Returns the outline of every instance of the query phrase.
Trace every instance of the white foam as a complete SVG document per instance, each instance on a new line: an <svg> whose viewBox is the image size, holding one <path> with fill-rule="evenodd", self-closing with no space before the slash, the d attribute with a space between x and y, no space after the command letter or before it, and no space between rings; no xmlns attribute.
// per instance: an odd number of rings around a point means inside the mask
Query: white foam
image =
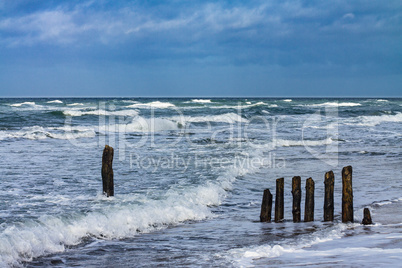
<svg viewBox="0 0 402 268"><path fill-rule="evenodd" d="M317 232L311 235L308 235L299 240L297 244L291 243L294 245L283 245L279 244L275 245L267 245L248 247L237 249L229 250L229 254L228 258L234 261L238 266L243 267L253 267L253 261L257 259L264 258L273 258L281 256L288 253L294 253L296 252L312 246L313 245L341 238L343 236L343 232L348 226L344 224L338 224L330 230L324 230L320 232Z"/></svg>
<svg viewBox="0 0 402 268"><path fill-rule="evenodd" d="M388 100L382 99L377 99L377 102L390 102Z"/></svg>
<svg viewBox="0 0 402 268"><path fill-rule="evenodd" d="M181 123L180 124L184 125L188 123L195 123L210 122L229 123L233 123L240 122L244 123L248 122L248 120L235 113L228 113L224 114L218 115L196 116L192 116L194 117L188 116L174 117L170 118L176 121Z"/></svg>
<svg viewBox="0 0 402 268"><path fill-rule="evenodd" d="M348 107L361 106L361 104L360 103L346 102L325 102L327 103L315 104L310 104L306 106L317 107Z"/></svg>
<svg viewBox="0 0 402 268"><path fill-rule="evenodd" d="M161 109L166 108L170 108L175 107L175 105L171 103L167 102L153 101L155 102L145 103L136 103L125 107L130 108L151 108L149 107L155 108L159 108Z"/></svg>
<svg viewBox="0 0 402 268"><path fill-rule="evenodd" d="M320 140L290 140L280 139L276 139L276 145L279 146L287 147L296 146L319 146L328 145L332 143L334 141L330 138L326 138L328 139Z"/></svg>
<svg viewBox="0 0 402 268"><path fill-rule="evenodd" d="M24 102L22 103L10 104L10 106L15 107L27 106L27 105L31 106L35 106L36 105L35 102Z"/></svg>
<svg viewBox="0 0 402 268"><path fill-rule="evenodd" d="M211 100L209 99L193 99L192 102L199 103L211 103Z"/></svg>
<svg viewBox="0 0 402 268"><path fill-rule="evenodd" d="M387 115L389 114L378 116L360 116L355 119L353 119L354 123L349 123L349 125L366 126L374 126L378 125L382 123L391 122L399 123L402 122L402 113L398 113L394 115Z"/></svg>
<svg viewBox="0 0 402 268"><path fill-rule="evenodd" d="M59 104L64 103L62 101L58 100L54 100L46 102L49 103L57 103Z"/></svg>
<svg viewBox="0 0 402 268"><path fill-rule="evenodd" d="M248 169L244 167L228 166L220 176L214 181L209 181L197 186L179 187L172 186L169 190L159 194L157 200L149 198L145 195L120 195L111 198L107 198L99 194L98 198L107 203L90 212L80 214L59 216L44 216L36 220L27 220L17 225L8 225L0 235L0 265L19 266L25 261L30 261L34 258L48 254L52 254L65 251L67 246L78 245L86 237L96 237L100 239L119 239L132 237L140 233L161 229L167 226L189 220L201 220L213 216L209 207L219 205L227 195L226 189L230 189L237 176L256 171L258 167Z"/></svg>
<svg viewBox="0 0 402 268"><path fill-rule="evenodd" d="M292 99L285 99L282 101L287 102L292 102Z"/></svg>
<svg viewBox="0 0 402 268"><path fill-rule="evenodd" d="M108 111L100 109L96 109L98 110L66 110L62 113L67 116L78 116L89 115L108 116L112 116L110 115L119 116L136 116L138 115L138 111L134 110L126 110L112 111Z"/></svg>
<svg viewBox="0 0 402 268"><path fill-rule="evenodd" d="M151 119L147 119L142 117L136 117L131 123L118 125L116 129L121 133L126 132L124 133L135 132L156 132L170 130L178 130L180 127L179 123L177 122L166 119L158 118Z"/></svg>
<svg viewBox="0 0 402 268"><path fill-rule="evenodd" d="M40 126L33 126L31 127L25 127L20 130L16 131L0 131L0 140L13 139L21 139L40 140L48 138L61 139L73 139L94 137L96 134L94 130L87 128L78 126L70 127L64 126L66 127L54 127L44 128Z"/></svg>
<svg viewBox="0 0 402 268"><path fill-rule="evenodd" d="M211 106L208 108L217 109L242 109L254 107L259 106L277 107L279 106L277 104L273 104L269 105L267 103L261 102L254 103L248 102L245 103L248 105L244 105L240 103L237 105L227 105L215 106Z"/></svg>
<svg viewBox="0 0 402 268"><path fill-rule="evenodd" d="M175 224L187 220L201 220L211 215L208 207L183 198L179 199L173 196L160 201L148 200L147 205L135 205L120 207L107 207L103 211L95 212L77 216L69 219L63 219L59 217L47 216L20 226L11 226L5 229L0 236L0 263L11 265L20 265L22 261L31 261L33 258L51 253L63 252L66 246L78 245L85 236L92 236L107 239L116 239L126 237L132 237L139 232L147 232L161 228L167 224Z"/></svg>
<svg viewBox="0 0 402 268"><path fill-rule="evenodd" d="M70 104L67 104L67 106L82 106L85 104L81 103L74 103Z"/></svg>

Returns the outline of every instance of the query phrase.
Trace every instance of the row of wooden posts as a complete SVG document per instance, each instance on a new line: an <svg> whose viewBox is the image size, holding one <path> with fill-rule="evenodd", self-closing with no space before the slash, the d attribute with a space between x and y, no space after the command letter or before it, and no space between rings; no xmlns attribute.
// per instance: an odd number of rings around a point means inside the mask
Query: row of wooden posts
<svg viewBox="0 0 402 268"><path fill-rule="evenodd" d="M342 182L343 186L342 197L342 222L353 222L353 200L352 177L352 166L347 166L342 169ZM106 145L103 152L102 161L102 169L101 171L103 187L103 192L107 197L114 196L114 190L113 169L112 167L114 151L112 147ZM325 174L324 219L324 221L333 221L334 217L334 173L330 171ZM314 205L315 207L314 196L315 184L312 178L306 179L306 193L304 217L304 222L314 221ZM300 206L301 202L301 177L295 176L292 180L292 187L293 203L292 208L293 222L301 222L301 210ZM275 211L275 222L280 222L284 220L284 178L278 178L276 182ZM260 222L271 222L272 200L272 195L269 189L265 189L261 207ZM364 208L364 215L363 224L372 224L369 208Z"/></svg>
<svg viewBox="0 0 402 268"><path fill-rule="evenodd" d="M350 165L342 169L342 222L354 222L353 207L352 169ZM324 182L325 186L324 203L324 221L333 221L334 217L334 174L332 170L328 172L326 172ZM313 178L308 178L306 181L306 188L304 216L304 222L314 221L314 205L315 207L314 196L315 184ZM296 176L292 178L292 188L293 204L292 206L293 222L301 222L301 183L301 176ZM275 211L275 222L280 222L284 220L284 178L278 178L276 182ZM260 222L271 222L272 200L272 195L269 189L265 189L261 207ZM368 208L364 208L364 215L363 224L372 224L370 212Z"/></svg>

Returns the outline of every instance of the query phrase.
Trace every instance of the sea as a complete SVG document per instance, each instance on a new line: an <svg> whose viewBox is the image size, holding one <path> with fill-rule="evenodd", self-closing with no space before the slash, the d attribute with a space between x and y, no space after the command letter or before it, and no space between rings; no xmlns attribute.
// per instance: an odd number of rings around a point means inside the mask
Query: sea
<svg viewBox="0 0 402 268"><path fill-rule="evenodd" d="M402 267L402 99L398 98L105 98L2 98L0 102L0 267L301 267ZM315 198L314 221L294 223L292 219L292 179L295 175L302 178L301 218L304 218L305 180L311 177L315 183ZM276 179L284 177L284 220L280 222L260 222L261 203L264 189L269 189L273 195L272 219L274 215ZM342 223L342 167L352 166L354 222ZM113 147L114 196L108 197L103 194L101 170L104 145ZM334 222L323 222L324 176L331 169L334 173ZM362 226L363 208L370 208L373 224Z"/></svg>

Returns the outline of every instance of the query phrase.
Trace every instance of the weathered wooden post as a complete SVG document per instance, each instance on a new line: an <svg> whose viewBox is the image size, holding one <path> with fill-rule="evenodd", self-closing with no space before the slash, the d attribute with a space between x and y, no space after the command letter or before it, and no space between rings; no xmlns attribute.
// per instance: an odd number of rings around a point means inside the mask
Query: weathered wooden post
<svg viewBox="0 0 402 268"><path fill-rule="evenodd" d="M373 223L372 222L370 211L368 208L364 208L364 217L362 221L363 226L364 225L368 225Z"/></svg>
<svg viewBox="0 0 402 268"><path fill-rule="evenodd" d="M342 183L343 187L342 196L342 222L346 223L347 222L353 222L353 199L352 178L352 168L351 166L347 166L342 169Z"/></svg>
<svg viewBox="0 0 402 268"><path fill-rule="evenodd" d="M112 165L114 152L113 148L107 145L106 145L103 152L102 161L102 170L101 170L103 186L103 192L108 196L106 197L113 196L114 196L114 189L113 174L113 170Z"/></svg>
<svg viewBox="0 0 402 268"><path fill-rule="evenodd" d="M276 180L276 190L275 209L275 222L279 222L283 221L284 217L284 178L280 178Z"/></svg>
<svg viewBox="0 0 402 268"><path fill-rule="evenodd" d="M304 222L307 222L314 221L314 204L315 206L314 197L315 184L313 179L312 178L308 178L306 181L306 192L305 205Z"/></svg>
<svg viewBox="0 0 402 268"><path fill-rule="evenodd" d="M263 194L263 198L261 208L260 221L263 222L271 222L272 201L272 194L271 194L269 189L265 189Z"/></svg>
<svg viewBox="0 0 402 268"><path fill-rule="evenodd" d="M300 222L301 220L301 210L300 206L301 200L301 177L299 176L294 176L292 179L292 187L293 205L292 210L293 218L293 222Z"/></svg>
<svg viewBox="0 0 402 268"><path fill-rule="evenodd" d="M330 172L326 172L324 181L325 187L324 208L324 221L333 221L334 215L334 175L333 171L328 171Z"/></svg>

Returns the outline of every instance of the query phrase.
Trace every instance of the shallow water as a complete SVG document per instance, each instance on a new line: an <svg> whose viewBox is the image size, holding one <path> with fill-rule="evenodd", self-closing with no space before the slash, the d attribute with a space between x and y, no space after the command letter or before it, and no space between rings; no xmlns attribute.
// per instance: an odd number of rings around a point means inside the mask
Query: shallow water
<svg viewBox="0 0 402 268"><path fill-rule="evenodd" d="M177 266L238 266L242 267L265 266L348 266L381 265L398 266L402 258L401 178L402 100L397 99L121 99L0 99L0 177L2 182L0 186L0 262L2 266L54 267L88 266L106 267L119 265L132 267ZM309 176L315 180L315 223L293 223L291 209L291 180L293 176L302 176L302 219L304 212L304 182ZM275 192L275 179L285 177L285 223L258 223L263 189L268 188ZM355 223L340 224L341 204L341 169L347 165L353 165L354 207ZM102 150L106 143L114 147L115 197L107 198L102 195L100 170ZM324 173L330 170L335 172L335 222L322 223ZM375 225L360 225L364 207L370 207Z"/></svg>

